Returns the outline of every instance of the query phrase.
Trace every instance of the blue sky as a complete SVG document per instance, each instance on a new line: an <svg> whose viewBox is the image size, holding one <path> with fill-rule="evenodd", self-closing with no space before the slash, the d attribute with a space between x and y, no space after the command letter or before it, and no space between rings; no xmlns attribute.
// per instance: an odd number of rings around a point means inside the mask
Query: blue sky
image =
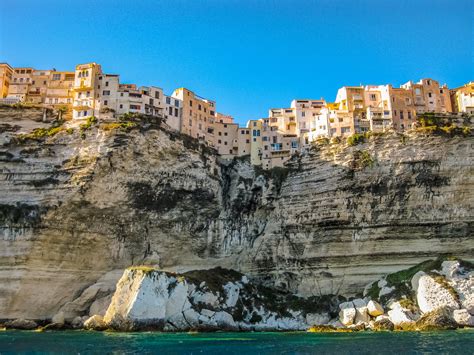
<svg viewBox="0 0 474 355"><path fill-rule="evenodd" d="M409 80L431 77L454 88L474 78L474 0L321 0L317 1L289 0L271 1L259 0L156 0L152 1L92 0L0 0L0 60L15 66L30 66L42 69L72 70L75 64L92 61L101 63L105 72L120 74L122 82L161 86L168 94L175 88L184 86L202 96L217 100L217 110L234 116L241 124L247 120L266 116L270 107L287 107L293 98L321 98L334 100L338 88L344 85L391 83L397 86Z"/></svg>

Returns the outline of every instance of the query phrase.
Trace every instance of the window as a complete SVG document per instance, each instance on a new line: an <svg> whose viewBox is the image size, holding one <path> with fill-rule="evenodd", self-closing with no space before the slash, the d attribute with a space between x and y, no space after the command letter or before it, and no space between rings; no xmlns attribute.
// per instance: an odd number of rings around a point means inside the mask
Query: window
<svg viewBox="0 0 474 355"><path fill-rule="evenodd" d="M218 135L221 136L222 134L222 132L218 132Z"/></svg>
<svg viewBox="0 0 474 355"><path fill-rule="evenodd" d="M149 100L149 104L153 106L154 105L154 101L151 97Z"/></svg>
<svg viewBox="0 0 474 355"><path fill-rule="evenodd" d="M59 74L53 74L52 79L52 80L56 81L61 79L61 75Z"/></svg>
<svg viewBox="0 0 474 355"><path fill-rule="evenodd" d="M281 151L282 149L282 143L273 143L272 145L271 143L272 150L275 151Z"/></svg>
<svg viewBox="0 0 474 355"><path fill-rule="evenodd" d="M224 132L224 136L227 136L229 134L226 132Z"/></svg>
<svg viewBox="0 0 474 355"><path fill-rule="evenodd" d="M189 119L189 125L191 128L192 124L192 119Z"/></svg>
<svg viewBox="0 0 474 355"><path fill-rule="evenodd" d="M431 80L427 80L427 84L430 85L431 85Z"/></svg>
<svg viewBox="0 0 474 355"><path fill-rule="evenodd" d="M172 107L169 107L169 115L172 115L173 110Z"/></svg>
<svg viewBox="0 0 474 355"><path fill-rule="evenodd" d="M201 110L202 108L201 104L198 104L198 110Z"/></svg>
<svg viewBox="0 0 474 355"><path fill-rule="evenodd" d="M155 98L158 99L160 98L160 92L156 91L155 94Z"/></svg>
<svg viewBox="0 0 474 355"><path fill-rule="evenodd" d="M171 100L170 101L170 97L166 97L166 103L169 104L170 104Z"/></svg>
<svg viewBox="0 0 474 355"><path fill-rule="evenodd" d="M214 111L210 111L210 115L213 116L215 115L215 112Z"/></svg>
<svg viewBox="0 0 474 355"><path fill-rule="evenodd" d="M133 110L140 110L141 108L141 106L139 105L134 105L130 104L130 109Z"/></svg>
<svg viewBox="0 0 474 355"><path fill-rule="evenodd" d="M246 139L246 143L250 143L250 140L248 139Z"/></svg>
<svg viewBox="0 0 474 355"><path fill-rule="evenodd" d="M408 119L412 119L411 111L409 111L407 112L408 118Z"/></svg>
<svg viewBox="0 0 474 355"><path fill-rule="evenodd" d="M374 101L376 100L376 95L375 94L371 94L370 97L371 100Z"/></svg>
<svg viewBox="0 0 474 355"><path fill-rule="evenodd" d="M351 129L350 127L341 127L341 133L348 133L352 130Z"/></svg>
<svg viewBox="0 0 474 355"><path fill-rule="evenodd" d="M397 116L397 112L398 111L394 110L394 116Z"/></svg>
<svg viewBox="0 0 474 355"><path fill-rule="evenodd" d="M263 141L268 141L268 137L266 136L264 136L263 139Z"/></svg>
<svg viewBox="0 0 474 355"><path fill-rule="evenodd" d="M106 100L104 100L104 105L107 106L108 105L108 101Z"/></svg>
<svg viewBox="0 0 474 355"><path fill-rule="evenodd" d="M83 111L83 116L87 116L87 111Z"/></svg>
<svg viewBox="0 0 474 355"><path fill-rule="evenodd" d="M404 118L404 112L402 109L400 112L400 119L403 120Z"/></svg>
<svg viewBox="0 0 474 355"><path fill-rule="evenodd" d="M226 142L225 140L224 145L227 145L227 141Z"/></svg>
<svg viewBox="0 0 474 355"><path fill-rule="evenodd" d="M179 109L175 108L175 116L178 117L178 110ZM170 107L170 109L171 109L171 108Z"/></svg>
<svg viewBox="0 0 474 355"><path fill-rule="evenodd" d="M58 102L58 98L55 98L55 104L58 104L59 100Z"/></svg>
<svg viewBox="0 0 474 355"><path fill-rule="evenodd" d="M443 89L440 89L440 93L443 94Z"/></svg>
<svg viewBox="0 0 474 355"><path fill-rule="evenodd" d="M291 144L291 148L295 148L294 149L298 147L298 142L296 141L292 141Z"/></svg>
<svg viewBox="0 0 474 355"><path fill-rule="evenodd" d="M104 90L103 92L103 96L109 96L110 95L110 91L108 90Z"/></svg>
<svg viewBox="0 0 474 355"><path fill-rule="evenodd" d="M123 104L120 104L120 109L122 109L123 108Z"/></svg>
<svg viewBox="0 0 474 355"><path fill-rule="evenodd" d="M302 111L301 114L302 117L305 117L305 111Z"/></svg>
<svg viewBox="0 0 474 355"><path fill-rule="evenodd" d="M175 107L179 107L179 105L180 105L178 100L175 100L174 103Z"/></svg>
<svg viewBox="0 0 474 355"><path fill-rule="evenodd" d="M256 127L257 126L257 122L253 122L253 127Z"/></svg>
<svg viewBox="0 0 474 355"><path fill-rule="evenodd" d="M428 93L428 97L432 98L430 97L432 97L432 93L430 92Z"/></svg>
<svg viewBox="0 0 474 355"><path fill-rule="evenodd" d="M222 143L221 140L218 140L218 144L221 144Z"/></svg>
<svg viewBox="0 0 474 355"><path fill-rule="evenodd" d="M192 108L192 100L190 100L190 105Z"/></svg>

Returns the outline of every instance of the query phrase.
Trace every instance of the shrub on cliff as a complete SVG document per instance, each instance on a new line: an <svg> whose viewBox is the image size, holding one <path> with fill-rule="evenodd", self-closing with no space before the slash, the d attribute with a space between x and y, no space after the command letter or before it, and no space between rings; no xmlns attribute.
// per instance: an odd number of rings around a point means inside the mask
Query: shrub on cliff
<svg viewBox="0 0 474 355"><path fill-rule="evenodd" d="M356 133L348 137L347 138L347 144L350 146L354 146L365 142L365 136L362 134Z"/></svg>

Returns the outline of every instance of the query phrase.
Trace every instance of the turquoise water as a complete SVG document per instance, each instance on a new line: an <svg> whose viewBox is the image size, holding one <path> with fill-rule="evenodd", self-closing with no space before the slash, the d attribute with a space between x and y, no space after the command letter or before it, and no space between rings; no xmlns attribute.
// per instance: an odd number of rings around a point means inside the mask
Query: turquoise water
<svg viewBox="0 0 474 355"><path fill-rule="evenodd" d="M120 333L75 331L53 332L4 331L0 333L0 354L20 353L89 353L144 354L148 353L167 354L237 354L241 355L252 354L344 354L368 353L421 354L431 353L440 354L474 354L474 329L453 331L418 333L400 333L396 332L372 333L367 332L359 333L209 333L192 334L180 333L175 334L163 333Z"/></svg>

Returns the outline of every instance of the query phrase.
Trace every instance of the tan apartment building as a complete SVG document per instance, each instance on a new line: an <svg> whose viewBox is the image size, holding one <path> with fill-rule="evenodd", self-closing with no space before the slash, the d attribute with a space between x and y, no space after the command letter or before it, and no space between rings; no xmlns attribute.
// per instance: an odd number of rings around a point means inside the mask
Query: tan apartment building
<svg viewBox="0 0 474 355"><path fill-rule="evenodd" d="M46 94L44 103L49 106L68 106L72 105L73 95L73 88L74 84L75 76L74 72L66 72L52 71L49 76L46 87Z"/></svg>
<svg viewBox="0 0 474 355"><path fill-rule="evenodd" d="M450 90L451 102L452 108L454 112L458 112L465 113L474 114L474 82L470 82L462 86L454 89Z"/></svg>
<svg viewBox="0 0 474 355"><path fill-rule="evenodd" d="M215 121L216 111L215 102L211 100L205 99L197 95L192 91L185 88L180 88L175 90L171 96L182 101L182 112L180 132L190 135L192 137L204 140L209 142L213 142L213 129L212 125Z"/></svg>
<svg viewBox="0 0 474 355"><path fill-rule="evenodd" d="M445 113L453 111L451 105L449 90L446 85L440 86L439 82L429 78L424 79L416 83L410 81L402 85L401 88L411 91L417 113L432 112Z"/></svg>
<svg viewBox="0 0 474 355"><path fill-rule="evenodd" d="M0 99L6 98L8 95L10 85L13 76L14 70L9 64L5 63L0 63Z"/></svg>
<svg viewBox="0 0 474 355"><path fill-rule="evenodd" d="M390 116L392 120L392 125L395 130L402 131L406 130L411 129L416 121L416 115L417 111L413 97L413 91L402 88L394 88L390 85L388 85L390 102L389 100L389 108Z"/></svg>

